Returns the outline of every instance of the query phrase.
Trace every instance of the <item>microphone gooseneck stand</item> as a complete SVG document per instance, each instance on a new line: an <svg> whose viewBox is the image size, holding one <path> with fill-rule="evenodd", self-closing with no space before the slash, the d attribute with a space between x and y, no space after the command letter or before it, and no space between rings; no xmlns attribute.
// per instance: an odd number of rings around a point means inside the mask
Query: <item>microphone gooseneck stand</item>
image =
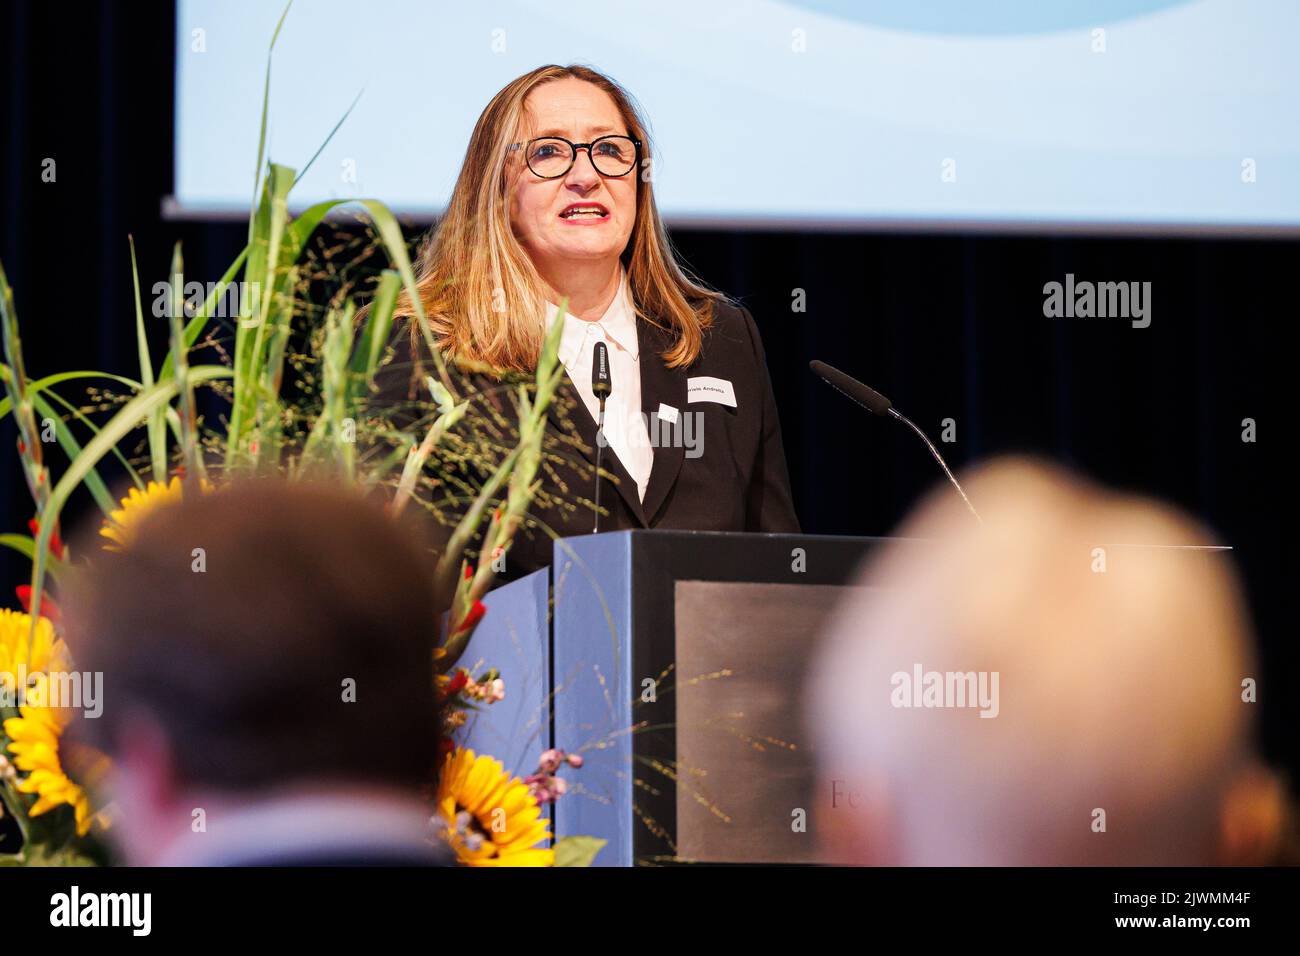
<svg viewBox="0 0 1300 956"><path fill-rule="evenodd" d="M982 526L982 519L935 446L921 428L893 407L889 399L873 389L843 372L823 362L814 360L810 364L810 368L818 377L853 401L875 415L892 418L905 424L921 438L971 513Z"/></svg>
<svg viewBox="0 0 1300 956"><path fill-rule="evenodd" d="M606 399L612 391L612 382L606 342L597 341L593 353L592 390L599 403L596 440L595 482L594 501L595 511L593 533L599 533L601 483L600 471L605 440L604 431L605 407Z"/></svg>
<svg viewBox="0 0 1300 956"><path fill-rule="evenodd" d="M887 411L887 414L910 427L925 443L933 457L938 463L972 514L980 524L983 524L982 519L933 443L917 425L891 406Z"/></svg>

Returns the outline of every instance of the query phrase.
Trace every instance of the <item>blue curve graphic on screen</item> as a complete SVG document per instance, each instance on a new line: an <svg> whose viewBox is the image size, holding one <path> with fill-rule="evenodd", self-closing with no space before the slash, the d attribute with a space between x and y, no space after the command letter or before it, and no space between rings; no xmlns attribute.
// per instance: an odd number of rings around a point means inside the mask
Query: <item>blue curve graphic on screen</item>
<svg viewBox="0 0 1300 956"><path fill-rule="evenodd" d="M1037 34L1095 27L1189 3L1194 0L977 0L798 0L786 0L788 5L868 26L918 33L969 35L1002 35Z"/></svg>

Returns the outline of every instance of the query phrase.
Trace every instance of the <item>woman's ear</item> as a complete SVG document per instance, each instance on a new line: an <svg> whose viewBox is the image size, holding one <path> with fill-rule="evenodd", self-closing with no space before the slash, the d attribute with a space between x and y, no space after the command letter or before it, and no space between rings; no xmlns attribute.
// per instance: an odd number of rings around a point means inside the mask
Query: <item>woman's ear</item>
<svg viewBox="0 0 1300 956"><path fill-rule="evenodd" d="M1219 835L1216 864L1227 866L1256 866L1272 864L1282 844L1290 813L1285 785L1279 775L1261 763L1252 760L1229 786L1221 805Z"/></svg>

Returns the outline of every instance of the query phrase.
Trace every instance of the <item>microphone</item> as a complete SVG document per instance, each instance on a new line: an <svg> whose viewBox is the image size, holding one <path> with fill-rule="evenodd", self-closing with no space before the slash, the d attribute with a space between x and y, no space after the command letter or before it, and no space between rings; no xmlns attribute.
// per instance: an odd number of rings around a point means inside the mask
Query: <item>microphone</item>
<svg viewBox="0 0 1300 956"><path fill-rule="evenodd" d="M909 426L923 441L971 512L982 525L982 520L935 446L916 424L896 410L885 396L843 372L821 361L815 360L810 363L811 371L842 394L876 415L895 419Z"/></svg>
<svg viewBox="0 0 1300 956"><path fill-rule="evenodd" d="M604 341L597 341L594 345L592 375L592 390L599 403L599 410L597 426L597 437L594 503L595 507L595 516L593 533L598 533L599 529L601 480L600 472L602 453L605 442L603 431L606 400L612 391L612 381L607 346Z"/></svg>
<svg viewBox="0 0 1300 956"><path fill-rule="evenodd" d="M592 389L603 411L605 399L610 395L612 388L607 346L604 341L597 341L595 345L593 354Z"/></svg>

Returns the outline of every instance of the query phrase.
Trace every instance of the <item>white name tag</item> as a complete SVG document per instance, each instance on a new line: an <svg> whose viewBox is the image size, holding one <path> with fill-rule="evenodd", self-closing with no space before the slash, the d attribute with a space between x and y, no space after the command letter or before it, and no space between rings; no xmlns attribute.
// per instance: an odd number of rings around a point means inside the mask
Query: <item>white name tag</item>
<svg viewBox="0 0 1300 956"><path fill-rule="evenodd" d="M714 377L702 376L688 378L688 402L710 401L736 408L737 404L733 386L730 381Z"/></svg>
<svg viewBox="0 0 1300 956"><path fill-rule="evenodd" d="M677 408L661 403L658 410L658 418L664 421L675 424L679 418L679 412Z"/></svg>

